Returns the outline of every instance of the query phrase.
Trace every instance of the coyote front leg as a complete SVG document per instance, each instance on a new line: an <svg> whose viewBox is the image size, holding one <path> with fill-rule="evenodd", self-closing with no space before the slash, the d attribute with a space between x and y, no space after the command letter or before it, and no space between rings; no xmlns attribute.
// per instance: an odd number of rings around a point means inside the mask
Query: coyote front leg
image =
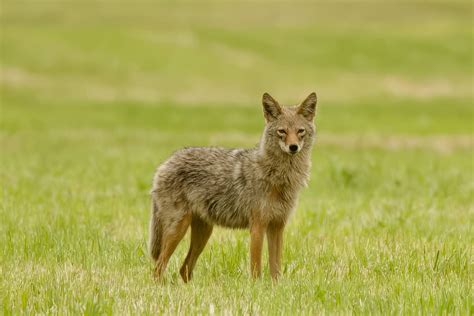
<svg viewBox="0 0 474 316"><path fill-rule="evenodd" d="M280 275L281 271L281 256L282 252L283 238L284 224L278 223L269 223L267 230L267 237L269 256L269 260L270 272L273 279L277 279Z"/></svg>
<svg viewBox="0 0 474 316"><path fill-rule="evenodd" d="M261 264L262 250L263 242L267 225L260 220L253 220L250 226L251 241L250 244L250 251L251 273L253 278L258 278L261 274Z"/></svg>

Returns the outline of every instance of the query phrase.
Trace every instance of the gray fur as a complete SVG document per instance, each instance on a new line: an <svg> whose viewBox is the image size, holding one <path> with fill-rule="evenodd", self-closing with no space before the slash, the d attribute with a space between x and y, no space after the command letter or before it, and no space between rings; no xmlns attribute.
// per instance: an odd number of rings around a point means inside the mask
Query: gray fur
<svg viewBox="0 0 474 316"><path fill-rule="evenodd" d="M157 204L153 200L152 205L152 213L149 230L150 232L149 251L151 256L155 261L158 260L160 254L161 246L161 234L159 233L162 229L160 226L160 222L158 217L158 208Z"/></svg>
<svg viewBox="0 0 474 316"><path fill-rule="evenodd" d="M158 258L162 233L168 229L172 230L175 224L190 213L210 224L233 228L247 228L254 217L269 224L274 223L285 224L296 205L298 193L308 181L311 163L311 151L315 137L315 127L313 123L316 101L316 95L311 94L300 106L282 107L266 93L262 100L266 122L265 128L259 144L252 149L230 149L214 147L194 147L181 149L176 152L157 169L153 182L152 197L152 218L150 226L150 251L154 259ZM291 143L299 145L297 154L289 154L288 147Z"/></svg>

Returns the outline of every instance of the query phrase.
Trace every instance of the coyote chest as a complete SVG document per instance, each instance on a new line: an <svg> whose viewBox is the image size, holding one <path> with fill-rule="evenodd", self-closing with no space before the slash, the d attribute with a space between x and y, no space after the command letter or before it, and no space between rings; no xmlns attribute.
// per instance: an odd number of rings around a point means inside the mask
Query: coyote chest
<svg viewBox="0 0 474 316"><path fill-rule="evenodd" d="M285 223L296 205L297 197L297 193L295 190L286 188L280 185L271 185L269 189L264 197L262 202L261 213L262 218L269 222L278 222Z"/></svg>

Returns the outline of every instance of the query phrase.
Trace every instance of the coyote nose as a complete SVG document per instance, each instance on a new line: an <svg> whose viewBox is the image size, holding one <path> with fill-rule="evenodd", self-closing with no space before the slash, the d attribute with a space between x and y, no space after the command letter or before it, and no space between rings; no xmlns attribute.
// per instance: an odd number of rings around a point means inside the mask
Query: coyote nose
<svg viewBox="0 0 474 316"><path fill-rule="evenodd" d="M296 153L298 149L298 145L294 144L290 145L289 148L291 153Z"/></svg>

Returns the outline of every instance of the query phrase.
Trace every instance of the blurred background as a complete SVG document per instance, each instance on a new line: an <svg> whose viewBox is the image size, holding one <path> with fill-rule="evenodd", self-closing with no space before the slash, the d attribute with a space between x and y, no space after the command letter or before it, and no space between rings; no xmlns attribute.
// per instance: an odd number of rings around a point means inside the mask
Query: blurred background
<svg viewBox="0 0 474 316"><path fill-rule="evenodd" d="M438 262L450 281L451 295L437 287L427 306L441 302L469 305L468 249L472 249L474 220L473 141L473 3L461 0L390 1L155 1L3 0L0 5L1 41L0 63L1 105L1 236L4 246L2 259L8 296L12 301L34 284L41 289L55 288L63 280L50 282L47 272L34 268L39 262L69 279L73 271L62 264L67 261L91 274L94 265L130 278L122 282L143 282L126 297L111 304L116 311L142 296L143 283L158 291L142 273L147 262L146 243L150 187L154 169L176 149L187 146L251 147L257 143L264 125L260 98L265 91L287 106L298 103L315 90L319 99L316 120L318 136L314 150L312 177L288 230L287 239L292 246L285 253L285 274L301 287L287 290L301 301L360 307L363 312L378 304L395 304L406 286L409 292L402 301L421 302L432 287L423 280L438 280L439 274L431 274L431 262ZM197 273L220 276L224 265L230 271L246 271L246 232L234 234L217 230L210 249L201 260L215 267ZM92 299L91 281L107 299L109 289L119 291L122 283L112 286L101 277L74 286L74 291ZM354 271L375 271L376 279L358 278L325 279L323 271L345 271L347 262ZM221 242L237 250L235 260L210 258ZM285 308L286 299L268 302L263 294L260 305L269 309ZM232 306L232 291L229 295L212 301L218 306ZM47 310L49 301L38 297L33 312ZM75 301L55 291L52 297L66 306ZM319 253L314 266L301 261L307 253ZM315 280L307 277L313 275L324 290L313 294ZM413 268L402 267L405 258L414 258ZM204 300L212 293L204 288L196 293ZM394 270L384 268L387 262L393 262ZM337 300L330 295L347 291ZM404 289L390 288L401 281ZM395 271L416 271L402 276ZM178 248L181 258L186 248Z"/></svg>
<svg viewBox="0 0 474 316"><path fill-rule="evenodd" d="M363 153L365 149L379 150L378 156L409 149L441 154L460 150L472 154L473 100L472 2L466 1L391 1L287 2L283 1L205 2L97 1L6 1L2 2L1 81L3 167L11 166L17 173L34 160L46 168L75 165L78 170L89 169L91 163L103 174L113 171L99 169L119 163L128 163L122 168L145 168L141 170L127 170L119 176L135 176L140 189L148 187L153 168L178 147L194 145L251 146L258 142L263 126L260 95L267 91L284 105L298 104L313 90L319 95L317 122L319 154L337 164L337 157L325 150L344 150L343 159ZM350 175L366 163L352 161L354 166L342 166Z"/></svg>
<svg viewBox="0 0 474 316"><path fill-rule="evenodd" d="M11 130L22 125L54 125L101 126L113 124L115 116L122 115L138 127L161 130L160 125L172 126L201 119L195 116L186 117L170 109L193 108L189 111L213 115L213 124L202 124L207 128L218 131L257 132L258 128L249 129L238 124L259 124L260 99L263 92L268 91L284 104L296 104L314 89L320 95L320 133L417 134L466 134L472 118L472 9L470 1L380 1L304 2L266 1L222 2L80 1L4 1L2 17L2 98L6 107L4 127ZM15 119L25 107L36 114L23 118L21 123ZM241 122L235 116L242 113L253 115Z"/></svg>

